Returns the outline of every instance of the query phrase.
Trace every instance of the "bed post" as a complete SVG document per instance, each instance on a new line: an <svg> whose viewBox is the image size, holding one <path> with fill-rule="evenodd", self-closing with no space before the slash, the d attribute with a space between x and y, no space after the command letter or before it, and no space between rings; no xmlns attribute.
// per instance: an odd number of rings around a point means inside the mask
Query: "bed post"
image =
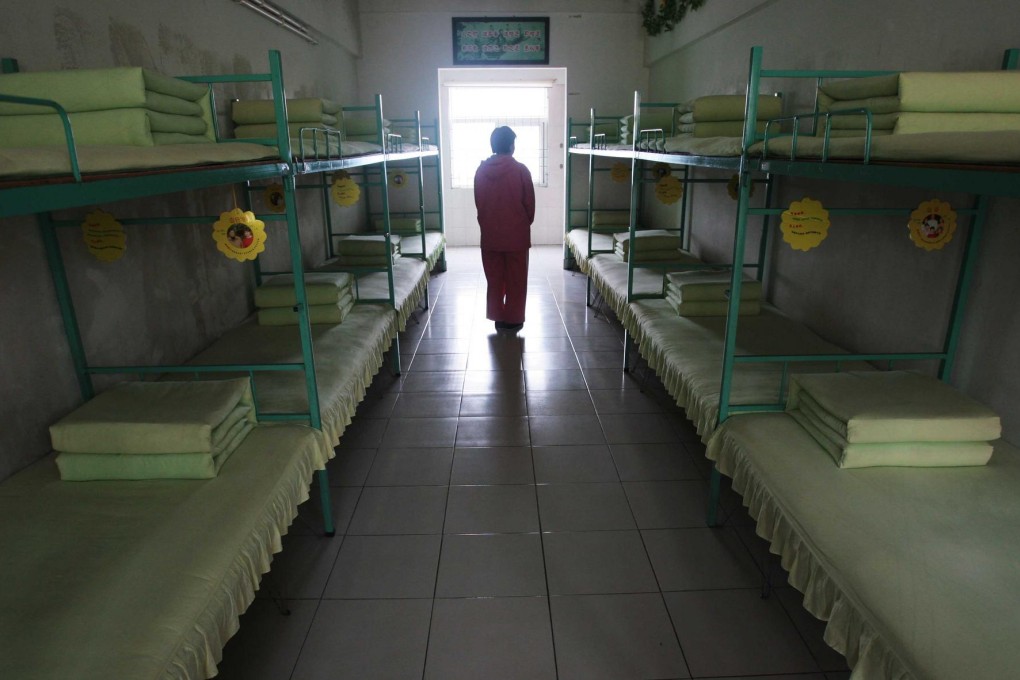
<svg viewBox="0 0 1020 680"><path fill-rule="evenodd" d="M626 304L630 304L633 293L633 286L635 259L637 253L636 232L638 201L640 190L639 174L640 162L637 158L637 140L640 128L640 105L641 99L639 91L635 91L634 95L631 143L630 198L629 215L629 255L627 259L628 269ZM625 326L623 357L623 369L625 373L629 371L630 335Z"/></svg>
<svg viewBox="0 0 1020 680"><path fill-rule="evenodd" d="M730 294L727 307L727 314L723 348L723 361L718 410L718 427L729 417L729 400L733 377L734 359L743 273L751 179L751 172L747 149L754 141L756 132L757 98L759 87L762 52L762 47L752 47L745 105L743 148L740 160L738 205L733 247ZM721 477L717 466L713 465L710 482L709 503L707 522L708 526L716 526L720 493Z"/></svg>
<svg viewBox="0 0 1020 680"><path fill-rule="evenodd" d="M37 219L55 289L76 375L83 400L90 400L96 394L88 369L88 364L71 296L69 284L53 222L49 213L38 213Z"/></svg>

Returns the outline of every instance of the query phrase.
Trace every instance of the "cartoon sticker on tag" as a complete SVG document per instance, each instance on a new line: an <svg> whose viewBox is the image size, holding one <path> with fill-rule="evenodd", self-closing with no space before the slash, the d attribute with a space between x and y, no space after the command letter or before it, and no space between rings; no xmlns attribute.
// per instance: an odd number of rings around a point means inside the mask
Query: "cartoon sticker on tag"
<svg viewBox="0 0 1020 680"><path fill-rule="evenodd" d="M780 225L784 240L795 250L807 251L818 246L827 236L830 225L829 214L819 201L807 198L792 202L789 208L782 213Z"/></svg>
<svg viewBox="0 0 1020 680"><path fill-rule="evenodd" d="M739 174L733 174L728 183L727 184L727 192L731 199L736 201L739 200ZM753 197L755 190L755 184L751 181L749 188L749 197Z"/></svg>
<svg viewBox="0 0 1020 680"><path fill-rule="evenodd" d="M610 173L611 178L614 182L621 183L628 182L630 178L631 167L629 163L617 162L612 167Z"/></svg>
<svg viewBox="0 0 1020 680"><path fill-rule="evenodd" d="M126 234L122 226L113 215L101 209L98 209L87 214L81 226L83 231L83 239L90 253L97 259L107 263L116 261L122 257L126 248Z"/></svg>
<svg viewBox="0 0 1020 680"><path fill-rule="evenodd" d="M267 210L273 213L283 213L286 209L286 205L285 196L282 185L277 182L266 187L263 193L263 196Z"/></svg>
<svg viewBox="0 0 1020 680"><path fill-rule="evenodd" d="M227 257L241 262L256 259L257 255L265 250L266 235L264 222L258 220L251 211L242 211L238 207L230 211L221 213L220 218L214 223L212 235L218 249Z"/></svg>
<svg viewBox="0 0 1020 680"><path fill-rule="evenodd" d="M952 239L957 226L956 213L949 204L934 198L933 200L923 202L912 212L908 226L910 239L919 247L929 251L941 249Z"/></svg>
<svg viewBox="0 0 1020 680"><path fill-rule="evenodd" d="M389 173L389 185L394 188L402 188L408 185L409 181L407 173L402 170L394 170Z"/></svg>
<svg viewBox="0 0 1020 680"><path fill-rule="evenodd" d="M337 175L333 183L331 190L331 196L334 202L339 205L344 207L348 207L353 205L359 201L361 192L360 188L348 173L344 172Z"/></svg>
<svg viewBox="0 0 1020 680"><path fill-rule="evenodd" d="M683 193L683 187L681 182L678 178L671 175L666 175L657 182L655 188L655 192L656 196L660 202L667 205L671 205L677 202L681 197Z"/></svg>

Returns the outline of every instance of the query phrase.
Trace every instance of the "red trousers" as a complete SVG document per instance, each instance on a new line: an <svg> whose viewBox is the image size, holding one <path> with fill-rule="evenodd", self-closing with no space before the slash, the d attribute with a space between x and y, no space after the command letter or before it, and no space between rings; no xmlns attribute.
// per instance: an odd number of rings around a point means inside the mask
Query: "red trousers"
<svg viewBox="0 0 1020 680"><path fill-rule="evenodd" d="M525 319L525 312L529 258L529 250L513 251L499 251L481 250L482 263L487 282L487 294L486 315L489 320L514 324L523 323Z"/></svg>

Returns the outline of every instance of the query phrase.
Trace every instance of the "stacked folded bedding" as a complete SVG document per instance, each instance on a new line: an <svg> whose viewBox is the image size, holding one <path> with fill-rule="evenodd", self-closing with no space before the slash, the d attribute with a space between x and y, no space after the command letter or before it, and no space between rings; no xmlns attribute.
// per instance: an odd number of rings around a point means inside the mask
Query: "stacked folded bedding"
<svg viewBox="0 0 1020 680"><path fill-rule="evenodd" d="M932 467L985 465L992 455L991 441L999 438L1001 431L999 416L986 407L936 379L904 371L793 375L786 410L832 457L838 466L848 468L883 466Z"/></svg>
<svg viewBox="0 0 1020 680"><path fill-rule="evenodd" d="M384 143L386 135L390 133L390 121L384 119L382 133L380 137L378 124L374 116L360 115L343 115L343 131L345 140L379 143Z"/></svg>
<svg viewBox="0 0 1020 680"><path fill-rule="evenodd" d="M313 324L341 324L354 305L355 299L352 276L345 272L308 273L304 276L309 322ZM297 325L299 317L294 308L297 303L294 287L294 279L292 274L283 274L268 278L255 290L255 303L257 308L258 324L266 326Z"/></svg>
<svg viewBox="0 0 1020 680"><path fill-rule="evenodd" d="M1020 72L1013 71L943 73L933 72L912 72L900 73L898 78L900 110L895 129L895 134L939 132L991 132L1020 130Z"/></svg>
<svg viewBox="0 0 1020 680"><path fill-rule="evenodd" d="M337 153L341 134L339 130L341 108L339 104L326 99L308 98L287 99L288 130L294 147L305 152L317 151L327 153ZM235 125L234 134L236 138L277 138L277 133L274 100L249 100L232 102L232 119Z"/></svg>
<svg viewBox="0 0 1020 680"><path fill-rule="evenodd" d="M628 229L630 220L630 210L597 210L592 212L592 230L596 232L605 232L616 233Z"/></svg>
<svg viewBox="0 0 1020 680"><path fill-rule="evenodd" d="M731 283L731 275L729 271L702 271L673 272L666 275L666 299L680 316L725 316L728 311ZM741 284L740 300L738 314L743 315L755 315L760 312L761 292L761 283L756 279L744 277Z"/></svg>
<svg viewBox="0 0 1020 680"><path fill-rule="evenodd" d="M402 235L416 235L421 233L422 229L422 224L420 218L396 218L390 217L390 233ZM385 221L381 218L376 218L373 223L375 231L380 232L384 232L385 228Z"/></svg>
<svg viewBox="0 0 1020 680"><path fill-rule="evenodd" d="M865 135L867 128L867 115L859 113L847 113L855 110L866 109L871 112L871 125L872 135L888 135L893 133L901 108L898 74L831 81L820 86L817 95L819 112L837 114L830 117L830 137L849 137ZM825 120L820 118L816 134L822 137L825 133Z"/></svg>
<svg viewBox="0 0 1020 680"><path fill-rule="evenodd" d="M638 134L642 130L661 129L666 137L672 136L675 132L676 107L651 107L641 111ZM620 119L619 134L619 144L632 144L633 128L633 115L629 115Z"/></svg>
<svg viewBox="0 0 1020 680"><path fill-rule="evenodd" d="M224 463L257 423L250 382L244 379L185 382L138 382L122 383L93 398L50 428L52 446L57 453L56 462L63 480L205 479L215 477Z"/></svg>
<svg viewBox="0 0 1020 680"><path fill-rule="evenodd" d="M153 146L162 144L209 143L216 141L208 87L163 75L136 66L105 69L88 69L32 73L0 74L0 94L51 100L61 105L69 115L75 143L81 145ZM0 147L65 146L66 140L61 119L53 108L0 102Z"/></svg>
<svg viewBox="0 0 1020 680"><path fill-rule="evenodd" d="M864 109L871 111L872 135L909 134L946 132L991 132L1020 130L1020 73L1013 71L985 72L908 72L874 77L833 81L819 86L818 99L820 111L834 113ZM865 114L849 114L832 116L830 137L863 136L868 126ZM824 134L824 125L819 125L818 135Z"/></svg>
<svg viewBox="0 0 1020 680"><path fill-rule="evenodd" d="M682 240L678 234L664 230L642 230L634 232L633 240L629 232L617 233L613 234L614 252L626 262L633 258L634 263L649 263L664 262L694 264L699 264L699 260L686 251L681 250Z"/></svg>
<svg viewBox="0 0 1020 680"><path fill-rule="evenodd" d="M693 100L679 118L679 131L698 138L717 137L743 137L746 97L742 95L709 95ZM756 119L756 130L759 135L765 132L765 121L782 116L782 101L777 96L759 95Z"/></svg>
<svg viewBox="0 0 1020 680"><path fill-rule="evenodd" d="M338 254L337 263L342 266L361 267L386 267L392 259L398 256L400 251L400 237L396 234L388 235L356 235L346 236L338 240L336 250Z"/></svg>

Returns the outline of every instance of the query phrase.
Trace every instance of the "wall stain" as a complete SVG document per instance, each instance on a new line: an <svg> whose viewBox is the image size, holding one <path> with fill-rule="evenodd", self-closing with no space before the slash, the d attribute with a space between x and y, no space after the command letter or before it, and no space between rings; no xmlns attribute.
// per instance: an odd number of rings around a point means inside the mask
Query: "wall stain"
<svg viewBox="0 0 1020 680"><path fill-rule="evenodd" d="M83 17L72 10L64 7L55 7L54 12L54 22L53 26L56 45L59 56L59 62L62 69L69 69L80 68L88 63L86 54L92 51L88 42L92 34Z"/></svg>
<svg viewBox="0 0 1020 680"><path fill-rule="evenodd" d="M138 66L158 70L156 62L148 45L144 35L138 28L111 18L109 24L109 39L111 52L115 65Z"/></svg>

